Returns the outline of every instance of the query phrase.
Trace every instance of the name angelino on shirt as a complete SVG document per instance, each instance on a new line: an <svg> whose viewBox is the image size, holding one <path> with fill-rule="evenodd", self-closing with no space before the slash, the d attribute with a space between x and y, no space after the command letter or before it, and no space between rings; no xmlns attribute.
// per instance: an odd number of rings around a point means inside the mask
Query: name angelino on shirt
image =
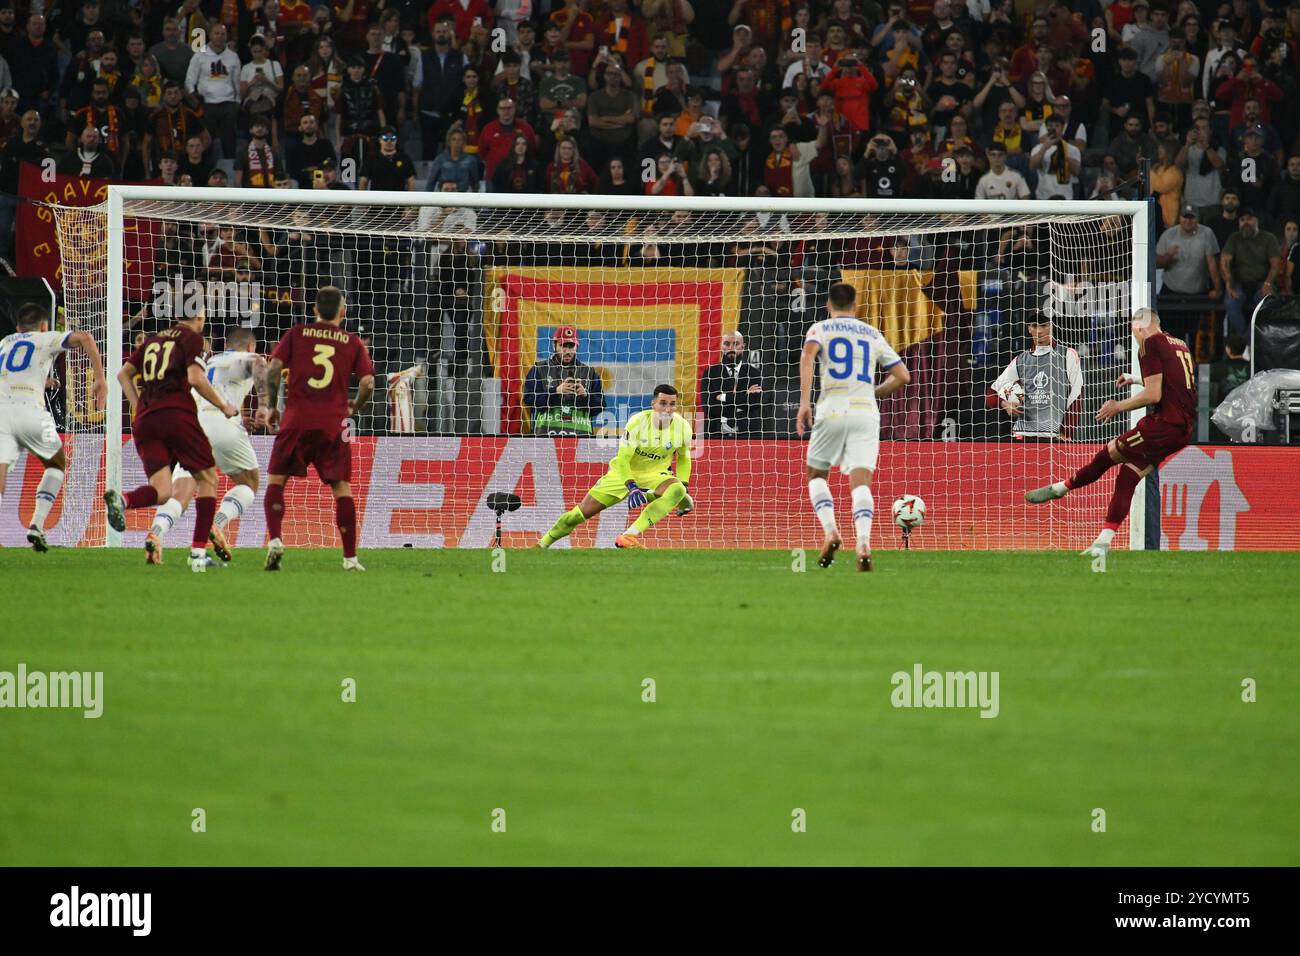
<svg viewBox="0 0 1300 956"><path fill-rule="evenodd" d="M308 327L303 330L303 336L307 338L322 339L339 342L348 342L350 339L350 333L344 330L338 329L327 329L312 327Z"/></svg>

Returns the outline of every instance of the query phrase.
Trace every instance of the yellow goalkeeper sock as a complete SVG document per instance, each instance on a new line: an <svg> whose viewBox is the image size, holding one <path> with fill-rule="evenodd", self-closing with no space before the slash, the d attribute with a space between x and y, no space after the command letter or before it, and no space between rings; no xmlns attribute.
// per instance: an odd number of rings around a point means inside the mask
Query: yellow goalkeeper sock
<svg viewBox="0 0 1300 956"><path fill-rule="evenodd" d="M543 547L549 547L557 541L569 535L576 528L587 520L583 515L579 507L575 506L573 509L561 516L548 532L543 536L539 543Z"/></svg>
<svg viewBox="0 0 1300 956"><path fill-rule="evenodd" d="M640 515L628 530L628 534L637 535L643 532L663 518L671 511L678 506L687 493L681 482L673 482L663 496L659 497L643 509Z"/></svg>

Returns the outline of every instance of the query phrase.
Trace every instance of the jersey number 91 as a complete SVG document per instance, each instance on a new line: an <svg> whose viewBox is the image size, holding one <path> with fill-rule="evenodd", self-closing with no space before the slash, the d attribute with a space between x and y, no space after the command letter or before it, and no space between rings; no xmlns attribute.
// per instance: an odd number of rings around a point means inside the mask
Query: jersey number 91
<svg viewBox="0 0 1300 956"><path fill-rule="evenodd" d="M869 375L870 361L870 342L864 339L852 340L841 337L830 339L827 346L828 373L832 379L843 380L852 377L856 364L857 370L857 380L866 382L871 380ZM860 364L855 363L855 345L861 348L861 359Z"/></svg>

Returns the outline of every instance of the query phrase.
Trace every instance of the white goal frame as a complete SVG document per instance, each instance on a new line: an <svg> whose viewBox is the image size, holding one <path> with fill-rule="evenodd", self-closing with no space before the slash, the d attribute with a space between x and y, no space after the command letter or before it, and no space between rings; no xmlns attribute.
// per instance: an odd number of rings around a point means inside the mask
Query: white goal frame
<svg viewBox="0 0 1300 956"><path fill-rule="evenodd" d="M185 187L146 185L110 185L107 190L107 258L106 279L107 309L105 364L109 390L105 421L105 487L120 487L122 468L122 392L116 376L122 365L125 242L124 203L133 200L176 202L251 203L282 203L310 205L470 207L476 209L545 209L664 212L676 211L792 214L815 213L950 215L963 214L986 216L996 213L1050 217L1065 215L1128 216L1132 221L1130 308L1134 311L1153 305L1148 202L1141 200L996 200L814 199L469 193ZM1134 492L1129 518L1129 548L1137 551L1145 548L1145 482L1140 482ZM1130 371L1141 381L1137 343L1130 337ZM121 534L108 527L105 546L122 546ZM1144 413L1140 410L1129 413L1134 426ZM1133 385L1131 395L1141 388Z"/></svg>

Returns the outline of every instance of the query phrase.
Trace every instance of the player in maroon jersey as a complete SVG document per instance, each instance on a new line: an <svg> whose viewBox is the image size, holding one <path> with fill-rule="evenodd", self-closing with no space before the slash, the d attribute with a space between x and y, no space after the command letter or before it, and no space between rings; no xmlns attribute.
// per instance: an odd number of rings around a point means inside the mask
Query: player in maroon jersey
<svg viewBox="0 0 1300 956"><path fill-rule="evenodd" d="M216 509L215 463L209 441L200 424L192 389L230 418L239 414L239 409L225 401L207 379L202 362L204 317L202 313L145 339L125 361L117 376L130 405L135 445L149 482L124 496L114 488L104 493L109 524L120 533L126 529L125 510L162 505L172 496L172 469L178 463L191 473L196 483L195 526L190 555L191 571L205 572L207 564L206 550Z"/></svg>
<svg viewBox="0 0 1300 956"><path fill-rule="evenodd" d="M318 291L314 310L315 322L290 328L273 351L269 369L269 406L258 407L258 424L269 423L281 381L281 370L288 369L288 385L283 416L271 456L264 506L269 537L266 570L278 570L285 550L281 539L286 481L290 476L305 477L309 465L314 466L321 481L331 486L335 499L336 521L343 545L343 570L365 570L356 557L356 514L351 485L351 449L344 422L364 408L373 393L375 370L363 341L356 335L341 329L347 306L339 289L328 285ZM354 375L359 379L356 398L349 402L350 383Z"/></svg>
<svg viewBox="0 0 1300 956"><path fill-rule="evenodd" d="M1083 555L1102 556L1108 552L1116 530L1128 513L1136 484L1167 458L1185 447L1191 439L1196 413L1195 361L1185 342L1161 331L1159 314L1151 309L1138 309L1131 322L1133 338L1138 342L1142 389L1127 400L1106 400L1097 413L1096 419L1103 423L1120 414L1151 405L1152 410L1133 427L1110 442L1070 478L1025 493L1029 503L1045 503L1096 481L1115 464L1121 465L1102 531ZM1124 373L1115 383L1119 389L1139 384L1135 377Z"/></svg>

